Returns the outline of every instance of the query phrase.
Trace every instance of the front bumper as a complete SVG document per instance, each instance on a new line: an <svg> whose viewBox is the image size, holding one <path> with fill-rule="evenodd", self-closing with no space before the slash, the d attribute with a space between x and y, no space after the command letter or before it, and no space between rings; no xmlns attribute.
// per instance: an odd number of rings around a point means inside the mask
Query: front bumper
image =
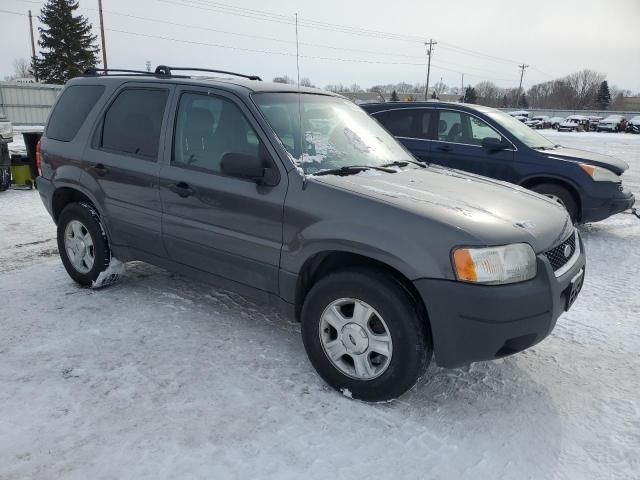
<svg viewBox="0 0 640 480"><path fill-rule="evenodd" d="M613 184L615 189L609 194L611 195L585 198L583 204L581 220L582 223L595 222L603 220L613 215L629 209L635 204L635 197L631 192L621 191Z"/></svg>
<svg viewBox="0 0 640 480"><path fill-rule="evenodd" d="M575 265L557 279L549 262L544 255L538 255L537 264L538 274L534 279L520 283L496 286L486 286L446 280L422 279L413 281L426 306L432 331L436 364L445 367L455 367L478 361L491 360L513 354L535 345L551 333L559 316L567 309L570 295L579 293L584 278L585 260L584 247Z"/></svg>

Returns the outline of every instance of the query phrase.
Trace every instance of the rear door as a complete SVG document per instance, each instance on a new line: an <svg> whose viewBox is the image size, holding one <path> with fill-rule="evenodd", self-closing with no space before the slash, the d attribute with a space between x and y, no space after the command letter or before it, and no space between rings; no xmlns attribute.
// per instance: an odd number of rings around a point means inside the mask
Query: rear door
<svg viewBox="0 0 640 480"><path fill-rule="evenodd" d="M377 120L391 133L418 159L426 162L430 162L430 156L432 149L432 110L424 108L404 108L398 109L386 110L378 113L374 113L373 117Z"/></svg>
<svg viewBox="0 0 640 480"><path fill-rule="evenodd" d="M103 204L110 221L112 242L116 245L122 245L164 257L161 233L161 208L158 184L159 165L158 160L161 153L162 138L166 129L167 104L175 87L171 85L152 86L148 84L125 83L114 95L101 115L85 158L88 166L85 171L99 186L99 194L103 196L97 200Z"/></svg>
<svg viewBox="0 0 640 480"><path fill-rule="evenodd" d="M160 175L160 190L163 208L163 223L164 243L171 259L182 264L210 273L242 285L273 293L278 293L278 273L282 240L282 215L287 186L287 175L281 163L273 160L277 157L247 107L233 95L222 91L193 87L181 87L176 94L175 113L172 117L173 142L167 149L167 157ZM220 162L225 153L237 153L262 156L277 170L280 180L276 186L259 185L252 181L227 176L221 171Z"/></svg>
<svg viewBox="0 0 640 480"><path fill-rule="evenodd" d="M515 150L514 146L498 151L490 151L482 147L482 139L487 138L495 138L511 144L496 130L481 118L460 110L438 109L437 114L437 133L433 145L431 156L433 162L448 167L512 182L516 176L513 163Z"/></svg>

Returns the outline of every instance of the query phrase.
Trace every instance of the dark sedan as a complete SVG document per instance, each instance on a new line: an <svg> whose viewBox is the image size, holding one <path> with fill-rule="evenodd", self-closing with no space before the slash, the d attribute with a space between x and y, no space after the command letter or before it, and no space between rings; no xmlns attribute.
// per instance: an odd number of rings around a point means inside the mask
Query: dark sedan
<svg viewBox="0 0 640 480"><path fill-rule="evenodd" d="M504 112L483 106L440 102L395 102L362 105L363 108L398 138L413 155L420 160L517 184L554 199L565 206L575 223L596 222L628 209L635 203L634 195L623 188L621 175L628 169L628 164L616 158L591 152L563 147L552 142Z"/></svg>

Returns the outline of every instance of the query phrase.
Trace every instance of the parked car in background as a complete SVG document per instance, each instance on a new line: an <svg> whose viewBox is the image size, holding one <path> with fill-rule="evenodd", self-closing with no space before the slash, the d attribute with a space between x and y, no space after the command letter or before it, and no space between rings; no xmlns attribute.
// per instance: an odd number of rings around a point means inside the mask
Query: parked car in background
<svg viewBox="0 0 640 480"><path fill-rule="evenodd" d="M511 116L515 117L519 119L523 117L528 120L530 117L530 113L531 112L522 110L520 111L514 111L507 113Z"/></svg>
<svg viewBox="0 0 640 480"><path fill-rule="evenodd" d="M58 252L71 279L86 287L108 274L113 259L145 261L279 307L301 323L302 340L310 360L322 378L349 397L370 401L385 401L403 394L425 373L433 356L439 365L450 367L499 358L524 350L546 337L580 292L584 276L585 257L582 242L566 211L554 202L512 185L417 162L389 133L351 101L321 90L259 81L258 77L207 79L173 75L171 67L158 67L156 74L116 75L89 74L69 81L54 106L40 144L41 174L36 182L43 202L57 225ZM254 350L256 363L264 349Z"/></svg>
<svg viewBox="0 0 640 480"><path fill-rule="evenodd" d="M558 126L557 130L570 132L574 131L579 132L588 131L589 127L589 120L587 116L579 115L573 115L568 117L562 122Z"/></svg>
<svg viewBox="0 0 640 480"><path fill-rule="evenodd" d="M604 118L600 116L590 116L588 117L589 121L589 131L597 131L597 126L599 122Z"/></svg>
<svg viewBox="0 0 640 480"><path fill-rule="evenodd" d="M626 132L639 134L640 132L640 116L633 116L627 123L626 129L625 130Z"/></svg>
<svg viewBox="0 0 640 480"><path fill-rule="evenodd" d="M551 117L549 120L552 129L556 129L557 130L559 125L565 120L565 117Z"/></svg>
<svg viewBox="0 0 640 480"><path fill-rule="evenodd" d="M0 191L4 191L8 189L11 183L10 164L10 157L8 147L8 143L13 142L13 130L12 123L4 116L0 115Z"/></svg>
<svg viewBox="0 0 640 480"><path fill-rule="evenodd" d="M599 122L596 131L600 132L604 131L613 132L625 131L624 130L626 126L626 121L624 117L620 115L610 115Z"/></svg>
<svg viewBox="0 0 640 480"><path fill-rule="evenodd" d="M532 119L523 123L531 128L536 129L542 129L549 128L551 125L548 116L539 115L532 117Z"/></svg>
<svg viewBox="0 0 640 480"><path fill-rule="evenodd" d="M420 160L513 183L547 196L565 206L574 222L580 223L599 221L631 207L635 201L634 196L623 188L621 175L629 168L627 163L612 157L557 145L504 112L483 106L453 103L407 102L390 104L369 104L362 107L392 133Z"/></svg>

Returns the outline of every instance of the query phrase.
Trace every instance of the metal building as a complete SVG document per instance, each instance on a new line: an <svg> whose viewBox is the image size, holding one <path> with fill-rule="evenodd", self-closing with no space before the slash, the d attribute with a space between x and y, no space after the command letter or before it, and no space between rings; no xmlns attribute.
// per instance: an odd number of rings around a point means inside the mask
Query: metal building
<svg viewBox="0 0 640 480"><path fill-rule="evenodd" d="M44 125L51 108L63 86L59 85L32 83L6 82L0 82L0 114L5 116L15 125Z"/></svg>

